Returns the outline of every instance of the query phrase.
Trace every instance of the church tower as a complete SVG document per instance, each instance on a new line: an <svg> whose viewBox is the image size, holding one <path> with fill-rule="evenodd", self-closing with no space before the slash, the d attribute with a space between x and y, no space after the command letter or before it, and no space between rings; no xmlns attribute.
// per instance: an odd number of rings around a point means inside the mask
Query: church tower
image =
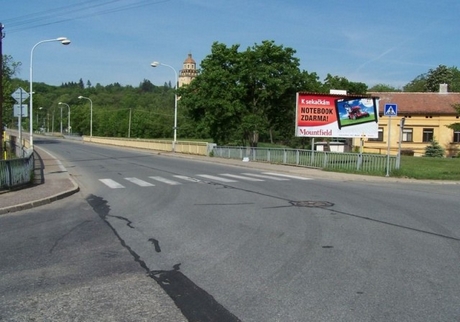
<svg viewBox="0 0 460 322"><path fill-rule="evenodd" d="M192 54L188 54L188 56L185 60L183 64L183 68L184 69L180 70L179 77L179 81L178 79L179 85L177 86L181 87L183 85L190 84L191 81L197 76L198 72L196 68L196 63L194 59L192 58Z"/></svg>

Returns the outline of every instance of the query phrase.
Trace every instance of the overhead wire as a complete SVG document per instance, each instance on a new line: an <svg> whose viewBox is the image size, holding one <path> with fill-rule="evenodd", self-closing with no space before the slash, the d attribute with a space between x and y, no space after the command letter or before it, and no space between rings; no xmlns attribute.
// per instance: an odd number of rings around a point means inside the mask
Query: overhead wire
<svg viewBox="0 0 460 322"><path fill-rule="evenodd" d="M49 25L62 23L75 20L88 18L127 10L172 1L170 0L156 0L158 1L146 0L140 1L107 8L103 8L116 3L125 1L121 0L99 1L91 0L75 4L59 7L52 10L46 10L17 17L3 20L2 22L8 27L8 33L12 33ZM66 18L56 19L56 17L61 17L63 16L67 16ZM75 17L74 13L81 13Z"/></svg>

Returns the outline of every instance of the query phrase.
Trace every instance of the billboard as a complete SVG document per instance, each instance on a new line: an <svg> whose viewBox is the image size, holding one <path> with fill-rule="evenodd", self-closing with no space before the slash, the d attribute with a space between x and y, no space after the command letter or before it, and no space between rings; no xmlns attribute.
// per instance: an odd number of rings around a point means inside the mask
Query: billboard
<svg viewBox="0 0 460 322"><path fill-rule="evenodd" d="M378 97L371 97L328 94L306 93L297 93L296 102L296 136L301 137L337 137L348 138L359 137L378 138Z"/></svg>

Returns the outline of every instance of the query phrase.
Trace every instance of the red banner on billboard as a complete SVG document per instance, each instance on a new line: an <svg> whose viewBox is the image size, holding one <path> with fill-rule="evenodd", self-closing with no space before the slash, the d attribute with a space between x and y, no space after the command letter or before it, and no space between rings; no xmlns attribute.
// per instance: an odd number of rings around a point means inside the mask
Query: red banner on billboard
<svg viewBox="0 0 460 322"><path fill-rule="evenodd" d="M297 93L296 110L296 136L305 137L360 137L364 136L372 138L378 137L378 98L374 97L356 96L328 94L308 93Z"/></svg>

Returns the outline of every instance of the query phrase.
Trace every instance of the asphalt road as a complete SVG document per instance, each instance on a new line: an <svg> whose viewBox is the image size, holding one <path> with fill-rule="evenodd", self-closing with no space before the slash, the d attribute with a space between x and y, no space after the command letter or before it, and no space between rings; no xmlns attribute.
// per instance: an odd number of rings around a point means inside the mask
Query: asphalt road
<svg viewBox="0 0 460 322"><path fill-rule="evenodd" d="M430 184L381 180L367 181L335 179L330 176L312 176L310 171L299 169L288 172L281 166L261 169L242 163L238 166L166 156L154 153L56 140L43 143L42 147L57 155L82 189L77 195L48 206L67 220L79 218L54 237L46 248L51 255L57 251L56 240L83 249L75 256L90 266L95 266L94 275L90 280L94 283L104 280L104 274L99 275L97 267L104 264L102 258L84 252L83 240L66 239L64 231L76 231L87 225L100 225L98 229L86 231L88 240L105 237L104 247L116 249L118 255L110 267L117 272L127 271L142 279L146 272L161 290L154 295L160 296L159 303L174 303L188 321L454 321L460 318L460 265L460 217L458 209L459 185ZM33 217L42 210L5 218L15 221L19 232L23 215ZM8 253L9 262L17 256L16 265L22 266L28 255ZM73 256L62 254L61 264L74 263ZM17 280L10 286L21 296L21 283ZM40 261L44 254L36 253L36 261ZM139 288L142 297L150 291ZM38 276L27 285L39 283ZM15 265L9 263L7 269L16 270ZM138 298L136 287L130 296ZM8 223L0 227L12 227L15 223ZM28 235L37 229L32 224ZM170 302L159 295L169 295ZM46 213L52 216L53 212L46 208Z"/></svg>

